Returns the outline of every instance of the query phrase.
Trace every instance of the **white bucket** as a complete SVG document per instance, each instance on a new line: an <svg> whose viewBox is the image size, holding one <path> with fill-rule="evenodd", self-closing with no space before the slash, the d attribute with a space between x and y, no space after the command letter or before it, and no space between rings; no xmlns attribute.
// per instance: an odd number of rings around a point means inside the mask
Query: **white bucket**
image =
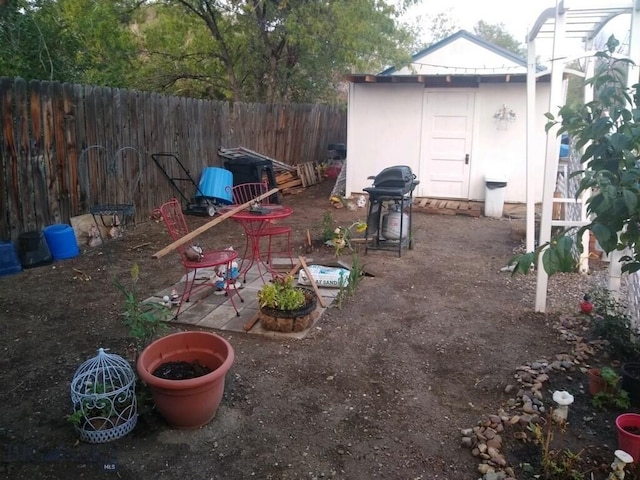
<svg viewBox="0 0 640 480"><path fill-rule="evenodd" d="M382 228L381 233L384 238L391 240L401 240L400 231L401 233L400 226L402 220L402 238L404 239L408 236L409 224L409 215L398 212L391 212L383 216L382 221Z"/></svg>

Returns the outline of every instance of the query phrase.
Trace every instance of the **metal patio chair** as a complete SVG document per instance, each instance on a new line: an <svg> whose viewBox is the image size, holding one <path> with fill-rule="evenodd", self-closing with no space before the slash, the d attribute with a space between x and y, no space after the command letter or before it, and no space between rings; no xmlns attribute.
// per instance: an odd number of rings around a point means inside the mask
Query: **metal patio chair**
<svg viewBox="0 0 640 480"><path fill-rule="evenodd" d="M200 283L196 283L199 269L216 269L216 267L225 266L228 273L232 271L232 263L238 256L238 252L231 250L215 250L196 252L191 244L188 242L176 248L180 256L182 264L185 270L185 281L176 316L180 313L183 303L188 302L194 293L205 287L216 287L211 277ZM162 217L172 239L176 241L187 235L190 231L182 211L179 199L173 198L154 211L154 213ZM235 280L230 278L225 272L223 286L225 294L229 299L238 317L240 314L233 298L233 293L237 294L240 301L244 302L238 290Z"/></svg>

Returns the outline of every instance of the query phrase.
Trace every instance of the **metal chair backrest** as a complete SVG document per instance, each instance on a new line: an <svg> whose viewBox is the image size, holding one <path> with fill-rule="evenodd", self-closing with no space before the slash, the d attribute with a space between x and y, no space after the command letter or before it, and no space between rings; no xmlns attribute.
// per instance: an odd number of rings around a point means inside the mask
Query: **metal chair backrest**
<svg viewBox="0 0 640 480"><path fill-rule="evenodd" d="M186 220L182 212L181 204L178 199L173 198L159 207L156 211L160 213L173 240L176 241L190 233ZM182 257L184 254L184 250L190 246L189 242L188 242L176 248Z"/></svg>
<svg viewBox="0 0 640 480"><path fill-rule="evenodd" d="M265 182L260 182L256 183L246 183L237 185L232 188L232 195L233 203L239 205L248 202L261 195L269 191L268 184ZM270 204L270 198L268 197L260 201L261 203L266 205Z"/></svg>

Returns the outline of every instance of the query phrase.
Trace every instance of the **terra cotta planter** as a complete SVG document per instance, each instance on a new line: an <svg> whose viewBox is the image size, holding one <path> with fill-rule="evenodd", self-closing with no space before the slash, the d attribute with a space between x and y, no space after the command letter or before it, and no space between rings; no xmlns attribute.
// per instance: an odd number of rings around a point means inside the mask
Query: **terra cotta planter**
<svg viewBox="0 0 640 480"><path fill-rule="evenodd" d="M140 378L148 384L151 390L153 400L159 412L172 427L183 429L195 429L207 424L215 415L224 391L225 376L234 361L234 350L227 340L215 334L208 332L191 331L172 334L158 339L145 348L138 358L137 369ZM152 374L158 366L168 362L193 362L197 361L211 370L208 374L195 378L180 380L170 380L157 377Z"/></svg>
<svg viewBox="0 0 640 480"><path fill-rule="evenodd" d="M587 374L589 382L589 391L592 396L602 392L608 393L612 393L611 388L602 377L600 368L592 368L588 370Z"/></svg>

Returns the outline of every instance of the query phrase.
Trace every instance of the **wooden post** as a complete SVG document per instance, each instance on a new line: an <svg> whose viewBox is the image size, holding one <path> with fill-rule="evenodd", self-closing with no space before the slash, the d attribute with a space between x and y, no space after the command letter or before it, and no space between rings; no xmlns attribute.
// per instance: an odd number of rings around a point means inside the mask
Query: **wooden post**
<svg viewBox="0 0 640 480"><path fill-rule="evenodd" d="M312 287L318 298L318 302L322 308L326 307L320 292L314 279L310 271L309 270L304 257L300 256L299 255L298 259L307 276Z"/></svg>
<svg viewBox="0 0 640 480"><path fill-rule="evenodd" d="M220 216L212 220L180 238L152 255L152 258L159 258L174 250L185 243L228 218L250 206L254 203L270 196L279 191L277 187L245 203L231 209Z"/></svg>

